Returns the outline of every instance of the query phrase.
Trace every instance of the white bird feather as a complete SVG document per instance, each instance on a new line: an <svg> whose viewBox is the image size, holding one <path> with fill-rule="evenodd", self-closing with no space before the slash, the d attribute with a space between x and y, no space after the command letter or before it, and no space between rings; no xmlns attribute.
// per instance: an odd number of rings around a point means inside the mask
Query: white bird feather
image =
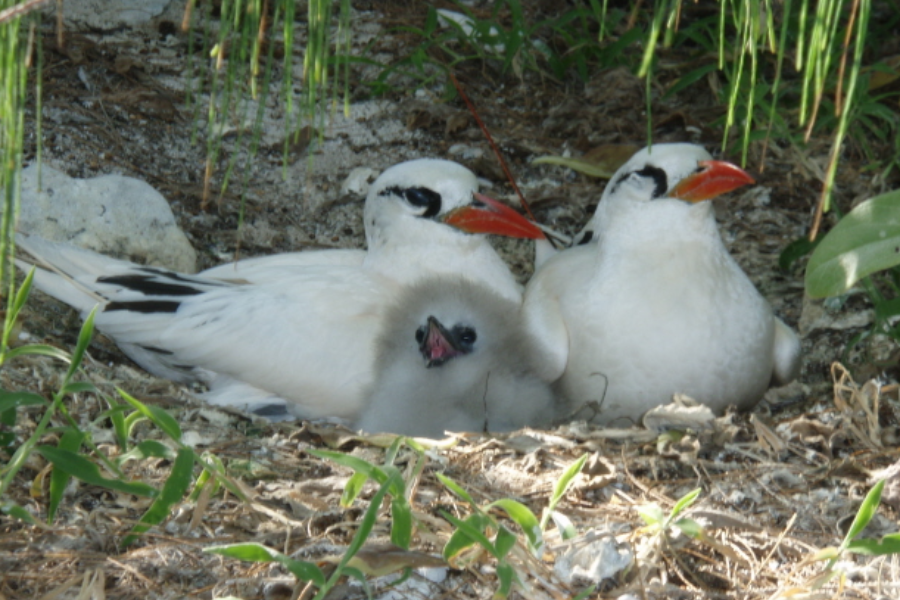
<svg viewBox="0 0 900 600"><path fill-rule="evenodd" d="M510 301L520 301L522 289L484 236L465 232L503 230L510 226L523 236L540 234L538 229L511 211L476 193L478 181L468 169L450 161L422 159L390 167L372 185L364 208L369 251L341 250L275 255L217 267L194 276L124 262L85 250L20 234L18 245L34 257L38 267L35 286L86 313L99 302L103 308L96 318L96 327L115 340L125 353L150 372L180 382L200 381L210 386L208 401L264 412L273 402L286 401L291 412L301 418L333 417L352 418L358 413L374 380L375 343L385 311L405 285L433 272L479 282Z"/></svg>
<svg viewBox="0 0 900 600"><path fill-rule="evenodd" d="M711 202L693 199L693 204L669 196L687 186L714 183L704 169L711 156L699 146L688 144L658 144L637 153L612 177L588 226L575 238L577 245L548 259L528 284L522 311L527 327L543 345L542 378L557 381L557 390L576 408L586 402L600 402L599 424L635 422L645 411L669 402L675 393L684 393L720 412L730 403L746 409L759 401L771 382L786 383L798 375L800 347L797 335L772 314L772 310L728 252L718 232ZM727 169L726 163L717 163L715 168ZM737 180L724 190L737 187Z"/></svg>

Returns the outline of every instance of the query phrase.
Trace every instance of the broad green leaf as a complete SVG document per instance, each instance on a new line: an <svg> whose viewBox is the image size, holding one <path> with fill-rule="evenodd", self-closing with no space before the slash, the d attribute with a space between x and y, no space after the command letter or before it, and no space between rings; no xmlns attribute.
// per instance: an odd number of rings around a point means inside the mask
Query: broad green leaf
<svg viewBox="0 0 900 600"><path fill-rule="evenodd" d="M662 509L658 505L653 504L644 506L636 508L639 515L648 525L662 527L666 517Z"/></svg>
<svg viewBox="0 0 900 600"><path fill-rule="evenodd" d="M6 502L0 505L0 512L1 512L31 525L40 526L46 528L46 525L39 521L30 513L25 509L14 502Z"/></svg>
<svg viewBox="0 0 900 600"><path fill-rule="evenodd" d="M537 547L542 543L541 528L537 518L532 511L520 502L508 498L504 498L491 503L487 508L497 507L501 509L514 521L522 528L529 541L529 545L533 548Z"/></svg>
<svg viewBox="0 0 900 600"><path fill-rule="evenodd" d="M563 514L557 511L553 511L550 515L559 531L560 535L563 540L567 540L572 539L577 536L577 529L569 518Z"/></svg>
<svg viewBox="0 0 900 600"><path fill-rule="evenodd" d="M516 543L517 539L516 535L500 524L494 543L498 559L503 560Z"/></svg>
<svg viewBox="0 0 900 600"><path fill-rule="evenodd" d="M684 518L679 520L674 523L674 526L681 530L686 535L694 539L701 539L704 535L704 529L696 520Z"/></svg>
<svg viewBox="0 0 900 600"><path fill-rule="evenodd" d="M290 558L276 551L256 543L244 543L231 545L215 546L204 549L205 552L212 553L248 562L277 562L281 564L300 580L312 582L321 588L325 583L325 578L320 568L315 564Z"/></svg>
<svg viewBox="0 0 900 600"><path fill-rule="evenodd" d="M128 482L116 479L109 479L102 476L98 467L86 458L73 452L49 446L38 446L37 450L45 459L51 462L54 466L87 483L130 494L147 497L155 497L158 493L156 489L149 485L141 482Z"/></svg>
<svg viewBox="0 0 900 600"><path fill-rule="evenodd" d="M699 496L702 490L701 488L696 488L677 501L670 514L670 519L676 519L680 513L694 503Z"/></svg>
<svg viewBox="0 0 900 600"><path fill-rule="evenodd" d="M49 524L53 522L60 503L62 499L65 489L72 476L61 469L54 467L50 478L49 491L49 497L47 521ZM73 428L67 428L60 438L58 448L75 453L77 453L86 436L85 433Z"/></svg>
<svg viewBox="0 0 900 600"><path fill-rule="evenodd" d="M845 292L862 277L900 264L900 191L893 191L863 202L842 218L834 228L824 237L811 256L807 268L805 279L807 293L814 298L838 295Z"/></svg>
<svg viewBox="0 0 900 600"><path fill-rule="evenodd" d="M41 396L35 393L21 391L11 392L0 390L0 413L20 407L38 405L49 405L49 402Z"/></svg>
<svg viewBox="0 0 900 600"><path fill-rule="evenodd" d="M892 554L900 554L900 534L896 533L884 536L880 540L866 539L853 540L846 547L847 551L865 555L874 556Z"/></svg>
<svg viewBox="0 0 900 600"><path fill-rule="evenodd" d="M464 521L458 519L442 510L441 515L457 528L451 536L443 550L443 556L448 561L460 552L475 543L479 544L496 558L500 558L497 554L497 550L484 534L485 529L494 522L486 515L479 513L472 514Z"/></svg>
<svg viewBox="0 0 900 600"><path fill-rule="evenodd" d="M133 397L122 389L116 388L119 395L139 413L151 421L172 439L180 442L182 434L181 428L176 420L163 409L157 406L146 405Z"/></svg>
<svg viewBox="0 0 900 600"><path fill-rule="evenodd" d="M517 579L516 574L512 566L509 563L503 562L498 564L496 570L500 584L499 588L495 593L493 598L504 599L509 596L513 582Z"/></svg>
<svg viewBox="0 0 900 600"><path fill-rule="evenodd" d="M340 505L345 508L351 506L362 490L369 478L367 474L359 472L356 472L350 477L345 485L340 501Z"/></svg>
<svg viewBox="0 0 900 600"><path fill-rule="evenodd" d="M140 460L152 457L170 460L174 460L176 456L176 451L156 440L144 440L137 445L131 450L122 454L116 458L116 464L122 465L131 460Z"/></svg>
<svg viewBox="0 0 900 600"><path fill-rule="evenodd" d="M122 540L122 546L128 546L142 533L149 530L151 526L159 524L169 516L174 505L182 500L192 481L192 474L195 457L193 449L188 448L182 448L178 452L170 473L162 489L146 512L141 518L139 523L133 527L132 532Z"/></svg>

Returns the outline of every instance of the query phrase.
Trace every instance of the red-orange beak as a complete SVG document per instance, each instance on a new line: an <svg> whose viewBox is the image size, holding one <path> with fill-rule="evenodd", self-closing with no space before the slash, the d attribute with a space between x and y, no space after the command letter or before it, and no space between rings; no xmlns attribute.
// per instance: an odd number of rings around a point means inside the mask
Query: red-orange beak
<svg viewBox="0 0 900 600"><path fill-rule="evenodd" d="M745 185L755 183L754 179L742 169L730 163L723 161L710 160L699 162L700 170L679 181L668 195L691 202L697 202L710 199Z"/></svg>
<svg viewBox="0 0 900 600"><path fill-rule="evenodd" d="M511 208L489 197L479 193L473 193L473 203L455 209L444 216L443 222L468 233L487 233L517 238L536 239L542 239L546 237L535 224Z"/></svg>

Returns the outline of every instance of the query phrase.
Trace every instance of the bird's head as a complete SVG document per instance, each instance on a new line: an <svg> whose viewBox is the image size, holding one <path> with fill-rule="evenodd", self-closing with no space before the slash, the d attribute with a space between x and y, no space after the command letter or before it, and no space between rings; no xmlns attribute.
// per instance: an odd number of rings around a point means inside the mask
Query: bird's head
<svg viewBox="0 0 900 600"><path fill-rule="evenodd" d="M457 323L446 326L434 315L429 315L425 323L415 330L415 339L418 344L419 350L425 360L425 368L439 367L454 358L472 353L478 341L478 333L475 327L466 323Z"/></svg>
<svg viewBox="0 0 900 600"><path fill-rule="evenodd" d="M742 186L754 183L754 179L742 169L725 161L715 160L702 146L686 143L657 144L639 151L615 173L604 191L596 213L586 228L576 237L575 245L590 242L595 231L601 227L597 220L605 219L605 213L638 203L664 199L677 199L693 203L709 200Z"/></svg>
<svg viewBox="0 0 900 600"><path fill-rule="evenodd" d="M370 245L384 232L394 228L420 231L425 235L434 235L434 227L420 227L423 222L442 225L467 234L493 234L519 238L538 239L545 237L536 225L508 206L477 192L478 182L474 174L466 168L451 161L436 159L416 159L390 167L373 183L367 197L365 209L365 225Z"/></svg>

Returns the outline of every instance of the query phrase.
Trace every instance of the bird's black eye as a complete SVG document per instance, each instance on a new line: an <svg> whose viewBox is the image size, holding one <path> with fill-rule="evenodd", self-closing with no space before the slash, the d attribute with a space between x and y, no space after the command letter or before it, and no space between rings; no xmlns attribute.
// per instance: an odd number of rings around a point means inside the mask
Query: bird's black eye
<svg viewBox="0 0 900 600"><path fill-rule="evenodd" d="M465 345L470 346L474 344L477 339L477 334L475 330L471 328L467 327L458 327L457 330L457 336L460 342Z"/></svg>
<svg viewBox="0 0 900 600"><path fill-rule="evenodd" d="M433 217L440 213L442 203L440 194L430 189L421 187L406 188L403 193L404 197L410 205L426 209L421 216L427 218Z"/></svg>
<svg viewBox="0 0 900 600"><path fill-rule="evenodd" d="M426 218L430 218L440 214L442 207L442 199L440 194L431 189L423 187L417 187L401 188L398 186L390 186L381 191L379 195L384 196L395 195L401 197L410 205L417 208L423 208L424 210L420 216Z"/></svg>
<svg viewBox="0 0 900 600"><path fill-rule="evenodd" d="M426 327L421 327L416 330L415 335L416 342L421 345L424 342L426 334Z"/></svg>

